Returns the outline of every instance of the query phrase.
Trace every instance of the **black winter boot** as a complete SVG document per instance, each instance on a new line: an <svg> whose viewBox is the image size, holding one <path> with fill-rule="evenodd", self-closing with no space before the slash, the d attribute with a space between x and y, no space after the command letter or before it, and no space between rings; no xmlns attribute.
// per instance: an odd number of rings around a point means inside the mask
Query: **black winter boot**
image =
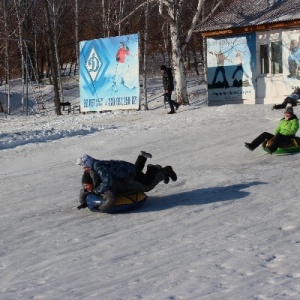
<svg viewBox="0 0 300 300"><path fill-rule="evenodd" d="M145 151L140 151L140 155L146 158L146 159L150 158L151 160L152 156L150 153L149 153Z"/></svg>
<svg viewBox="0 0 300 300"><path fill-rule="evenodd" d="M249 149L251 151L253 151L254 150L252 146L251 147L251 143L249 143L245 142L245 147Z"/></svg>
<svg viewBox="0 0 300 300"><path fill-rule="evenodd" d="M164 174L165 178L164 179L164 183L167 184L169 183L170 179L168 175L168 173L167 175L165 171L164 173L166 174Z"/></svg>
<svg viewBox="0 0 300 300"><path fill-rule="evenodd" d="M163 168L167 176L171 178L173 180L171 181L175 181L177 180L177 176L175 172L174 171L171 166L167 166Z"/></svg>

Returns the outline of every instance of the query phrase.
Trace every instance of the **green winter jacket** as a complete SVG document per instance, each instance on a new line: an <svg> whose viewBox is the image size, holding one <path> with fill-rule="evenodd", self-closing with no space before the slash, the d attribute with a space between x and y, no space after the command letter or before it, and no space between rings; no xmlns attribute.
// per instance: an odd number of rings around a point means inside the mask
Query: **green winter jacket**
<svg viewBox="0 0 300 300"><path fill-rule="evenodd" d="M295 135L299 128L299 122L297 116L294 115L291 119L287 120L284 119L284 118L280 120L279 124L276 129L275 132L275 136L278 132L279 133L285 136L295 136Z"/></svg>

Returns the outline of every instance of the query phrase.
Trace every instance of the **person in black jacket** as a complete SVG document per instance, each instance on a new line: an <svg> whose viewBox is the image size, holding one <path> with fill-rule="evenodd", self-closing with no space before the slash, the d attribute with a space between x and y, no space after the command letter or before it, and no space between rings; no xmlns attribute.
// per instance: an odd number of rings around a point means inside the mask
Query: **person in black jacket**
<svg viewBox="0 0 300 300"><path fill-rule="evenodd" d="M173 100L171 100L172 91L174 90L174 83L173 76L171 68L167 68L165 65L161 65L161 70L163 82L164 90L164 101L169 103L170 108L170 112L167 113L170 114L174 114L178 108L179 106L179 104Z"/></svg>

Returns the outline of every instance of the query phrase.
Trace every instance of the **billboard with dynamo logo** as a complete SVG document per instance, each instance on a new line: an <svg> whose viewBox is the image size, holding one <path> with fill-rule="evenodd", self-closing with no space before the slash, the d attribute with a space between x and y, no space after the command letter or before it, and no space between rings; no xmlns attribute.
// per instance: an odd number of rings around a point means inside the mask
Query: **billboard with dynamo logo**
<svg viewBox="0 0 300 300"><path fill-rule="evenodd" d="M79 55L80 67L79 71L80 79L80 100L81 112L110 110L127 109L139 109L139 98L140 94L139 83L139 38L138 34L133 34L129 35L104 38L80 42L80 51Z"/></svg>

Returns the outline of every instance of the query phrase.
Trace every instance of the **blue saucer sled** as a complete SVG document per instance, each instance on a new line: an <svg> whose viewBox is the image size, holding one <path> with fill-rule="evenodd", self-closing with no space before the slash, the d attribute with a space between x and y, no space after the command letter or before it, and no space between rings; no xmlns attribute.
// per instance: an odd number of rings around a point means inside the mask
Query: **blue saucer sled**
<svg viewBox="0 0 300 300"><path fill-rule="evenodd" d="M291 141L280 146L273 154L290 154L300 152L300 137L294 137L296 138L292 138ZM266 147L271 145L273 139L271 139L269 140L264 142L262 145L263 150L267 152L267 151Z"/></svg>
<svg viewBox="0 0 300 300"><path fill-rule="evenodd" d="M117 199L115 203L107 212L108 213L120 213L130 211L138 208L143 205L146 201L147 200L147 196L145 193L141 192L137 192L133 193L118 195ZM92 211L99 212L99 208L104 202L104 201L100 196L93 194L91 194L86 197L86 201L88 208Z"/></svg>

